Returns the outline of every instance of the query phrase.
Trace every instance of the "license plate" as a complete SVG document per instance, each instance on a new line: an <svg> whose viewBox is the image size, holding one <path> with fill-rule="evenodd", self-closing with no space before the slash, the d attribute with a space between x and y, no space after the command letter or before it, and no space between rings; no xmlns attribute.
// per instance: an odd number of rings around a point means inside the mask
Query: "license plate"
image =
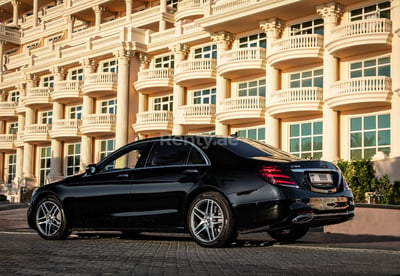
<svg viewBox="0 0 400 276"><path fill-rule="evenodd" d="M331 174L327 173L309 173L310 180L312 184L333 184L333 182Z"/></svg>

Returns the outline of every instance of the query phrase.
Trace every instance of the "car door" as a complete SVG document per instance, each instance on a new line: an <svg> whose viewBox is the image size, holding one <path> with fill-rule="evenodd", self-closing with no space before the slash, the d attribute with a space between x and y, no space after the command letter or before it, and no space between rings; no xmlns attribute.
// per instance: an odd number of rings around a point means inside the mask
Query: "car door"
<svg viewBox="0 0 400 276"><path fill-rule="evenodd" d="M135 226L162 228L178 227L183 226L184 218L184 209L186 202L186 197L190 191L199 185L203 181L210 164L208 159L200 149L188 142L180 140L174 140L162 139L154 142L145 163L143 167L135 170L133 190L133 202L135 210L135 218L134 222Z"/></svg>
<svg viewBox="0 0 400 276"><path fill-rule="evenodd" d="M74 187L76 212L82 226L100 228L114 228L123 227L129 224L129 215L132 210L132 190L135 168L139 166L141 155L147 144L140 143L126 148L113 154L97 165L90 167L94 170L86 173L79 184Z"/></svg>

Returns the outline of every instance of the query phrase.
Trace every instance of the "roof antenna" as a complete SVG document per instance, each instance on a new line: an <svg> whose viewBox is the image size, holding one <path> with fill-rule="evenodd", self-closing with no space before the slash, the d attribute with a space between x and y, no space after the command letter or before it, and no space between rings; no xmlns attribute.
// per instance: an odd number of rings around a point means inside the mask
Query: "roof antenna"
<svg viewBox="0 0 400 276"><path fill-rule="evenodd" d="M236 132L230 135L230 136L234 138L238 138L239 136L239 132Z"/></svg>

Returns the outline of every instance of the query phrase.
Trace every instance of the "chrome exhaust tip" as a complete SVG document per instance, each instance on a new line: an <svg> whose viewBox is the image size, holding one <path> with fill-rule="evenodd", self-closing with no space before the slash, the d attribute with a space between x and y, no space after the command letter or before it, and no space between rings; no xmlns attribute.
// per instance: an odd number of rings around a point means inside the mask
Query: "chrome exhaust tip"
<svg viewBox="0 0 400 276"><path fill-rule="evenodd" d="M308 223L314 219L314 213L312 212L305 212L303 213L299 213L296 217L292 219L292 223L297 224L304 224Z"/></svg>

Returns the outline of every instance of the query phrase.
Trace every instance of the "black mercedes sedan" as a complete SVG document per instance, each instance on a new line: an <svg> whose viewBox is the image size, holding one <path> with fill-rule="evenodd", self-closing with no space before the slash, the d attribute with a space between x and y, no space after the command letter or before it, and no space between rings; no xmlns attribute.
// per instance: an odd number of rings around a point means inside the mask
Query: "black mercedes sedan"
<svg viewBox="0 0 400 276"><path fill-rule="evenodd" d="M154 232L188 232L198 244L208 247L222 247L234 242L239 233L267 231L271 237L280 241L293 241L302 237L313 227L344 222L354 217L353 196L340 170L333 163L317 160L303 160L260 142L244 138L213 136L169 136L145 139L128 144L117 150L98 163L89 165L85 173L66 178L60 181L41 187L34 192L27 214L28 224L44 239L62 239L68 237L73 230L118 231L125 233Z"/></svg>

